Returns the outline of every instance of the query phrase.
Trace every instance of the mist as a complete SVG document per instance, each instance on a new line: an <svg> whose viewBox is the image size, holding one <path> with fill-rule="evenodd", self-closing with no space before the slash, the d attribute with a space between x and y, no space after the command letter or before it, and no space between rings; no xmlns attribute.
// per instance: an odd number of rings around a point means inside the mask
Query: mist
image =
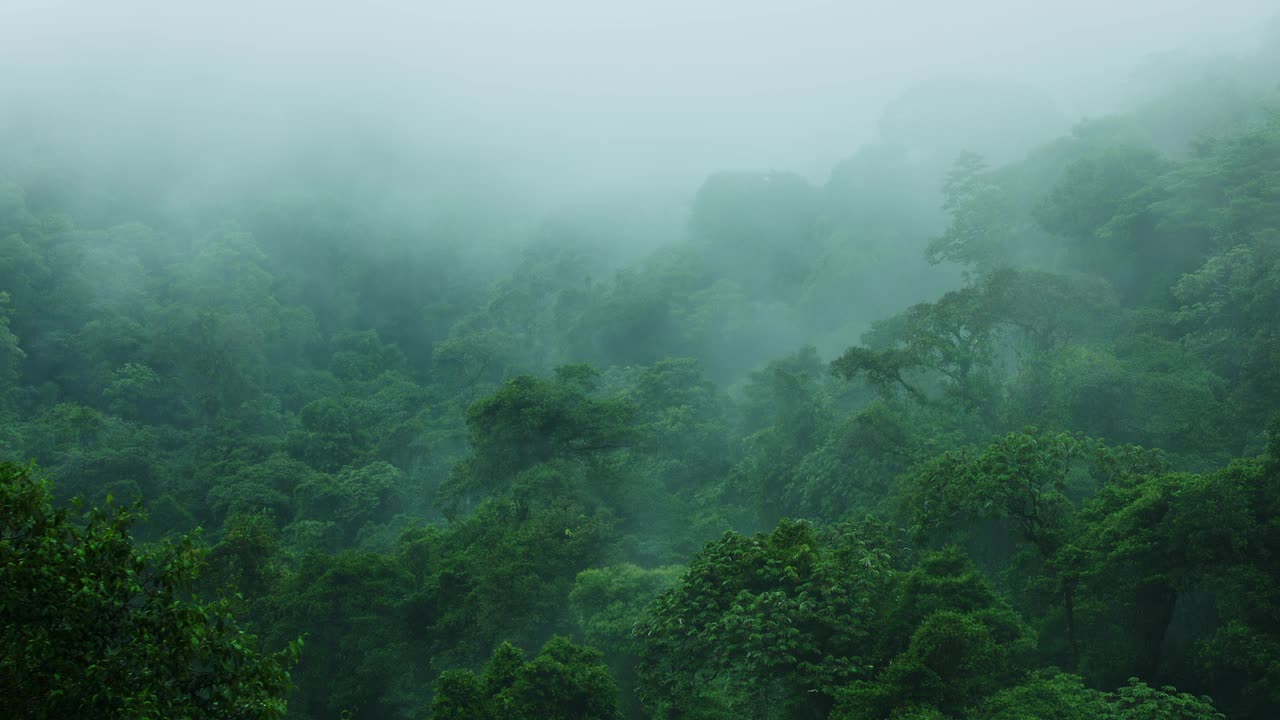
<svg viewBox="0 0 1280 720"><path fill-rule="evenodd" d="M168 172L194 177L234 175L238 183L296 161L297 153L327 157L351 173L374 174L396 161L485 186L507 187L540 209L609 192L691 193L706 175L722 169L786 169L821 183L838 160L878 138L881 111L906 90L941 77L968 76L1040 93L1068 123L1081 116L1115 111L1117 91L1140 60L1157 51L1236 52L1253 48L1273 6L1263 0L1242 0L1221 8L1211 2L942 2L879 3L657 2L634 7L562 0L534 5L499 2L368 3L236 2L207 5L142 2L113 4L15 1L0 8L0 89L8 123L25 123L60 151L138 171L161 155L173 155ZM963 108L985 122L1002 122L977 108Z"/></svg>
<svg viewBox="0 0 1280 720"><path fill-rule="evenodd" d="M0 706L25 717L443 720L883 720L1270 720L1280 716L1280 509L1280 18L1273 0L788 2L408 2L0 0Z"/></svg>

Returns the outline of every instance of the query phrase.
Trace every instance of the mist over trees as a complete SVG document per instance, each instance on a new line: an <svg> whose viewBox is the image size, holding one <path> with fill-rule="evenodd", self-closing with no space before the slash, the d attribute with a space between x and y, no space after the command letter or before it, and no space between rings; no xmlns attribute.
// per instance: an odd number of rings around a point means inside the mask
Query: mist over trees
<svg viewBox="0 0 1280 720"><path fill-rule="evenodd" d="M667 28L671 54L640 73L628 53L655 29L633 16L580 8L557 19L522 10L491 27L456 8L431 9L433 47L399 56L404 30L385 25L385 48L361 35L377 18L351 13L351 35L279 34L279 59L253 43L287 17L259 8L252 33L218 16L139 6L133 19L26 7L0 12L38 39L56 31L86 44L60 60L31 40L0 52L23 70L0 83L0 704L18 717L406 719L1265 720L1280 716L1280 24L1255 11L1230 49L1189 46L1231 18L1209 14L1155 47L1099 28L1096 58L1044 27L1026 27L1033 54L992 28L983 36L999 63L1044 55L1044 64L1001 73L976 62L978 38L919 37L938 46L883 72L816 64L792 45L745 59L738 44L805 27L814 51L845 46L812 2L789 15L748 2L730 22L697 7ZM485 29L519 51L536 29L566 46L518 64L488 64L450 31ZM840 17L876 60L894 45L874 32L906 21L888 10ZM157 32L177 17L245 43L241 57ZM741 72L716 75L693 59L742 58ZM590 29L602 68L571 63ZM454 74L412 76L448 58L475 60ZM964 30L996 16L988 14L939 16ZM354 59L335 64L315 39L331 39ZM1079 58L1078 76L1063 76L1053 53ZM750 97L775 104L734 125ZM1068 27L1092 17L1082 8L1054 16Z"/></svg>

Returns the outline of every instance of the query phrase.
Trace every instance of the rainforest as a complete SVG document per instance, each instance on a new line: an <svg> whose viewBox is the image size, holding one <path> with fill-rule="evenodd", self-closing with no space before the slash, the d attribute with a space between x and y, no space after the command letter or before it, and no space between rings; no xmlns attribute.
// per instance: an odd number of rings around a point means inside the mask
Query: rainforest
<svg viewBox="0 0 1280 720"><path fill-rule="evenodd" d="M244 718L330 720L1271 720L1280 716L1280 18L1267 2L826 3L815 0L645 4L436 2L193 4L16 0L0 12L0 712L8 718Z"/></svg>

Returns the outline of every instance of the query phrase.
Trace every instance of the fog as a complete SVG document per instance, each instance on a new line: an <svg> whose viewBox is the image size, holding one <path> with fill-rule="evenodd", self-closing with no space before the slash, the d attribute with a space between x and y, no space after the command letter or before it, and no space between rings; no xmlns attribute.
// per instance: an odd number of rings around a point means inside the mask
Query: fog
<svg viewBox="0 0 1280 720"><path fill-rule="evenodd" d="M1280 509L1280 17L1276 0L653 0L629 3L580 0L0 0L0 669L0 705L22 717L269 717L392 720L512 718L830 720L889 718L1280 718Z"/></svg>
<svg viewBox="0 0 1280 720"><path fill-rule="evenodd" d="M44 141L62 156L177 173L187 180L230 175L239 181L296 160L296 154L344 157L340 164L374 173L394 157L409 158L490 190L502 186L517 200L543 209L593 194L643 191L666 198L689 194L708 173L728 169L784 169L821 183L839 160L878 137L881 110L906 90L923 82L962 75L1043 93L1065 123L1116 108L1130 71L1153 52L1182 49L1201 54L1252 49L1274 4L1266 0L1131 2L1092 0L953 2L942 0L903 2L746 1L610 3L564 0L542 3L433 1L427 2L76 2L69 0L6 0L0 8L0 97L9 128L20 127L29 145ZM995 122L978 108L972 118Z"/></svg>

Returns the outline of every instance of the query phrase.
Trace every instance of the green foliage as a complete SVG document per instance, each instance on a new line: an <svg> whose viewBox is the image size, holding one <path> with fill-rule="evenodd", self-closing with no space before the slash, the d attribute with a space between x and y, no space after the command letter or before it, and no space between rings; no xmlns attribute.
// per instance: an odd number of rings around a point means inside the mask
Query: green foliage
<svg viewBox="0 0 1280 720"><path fill-rule="evenodd" d="M1014 228L1009 225L1011 213L1004 191L990 179L985 162L976 153L964 152L957 158L943 185L944 199L943 208L951 217L950 225L943 234L931 240L925 253L932 264L947 261L973 266L980 273L985 273L1007 262L1012 246Z"/></svg>
<svg viewBox="0 0 1280 720"><path fill-rule="evenodd" d="M1081 156L1066 167L1058 184L1037 210L1037 219L1046 230L1067 239L1076 264L1090 271L1100 272L1122 288L1142 287L1148 281L1140 275L1153 269L1149 264L1136 262L1137 258L1155 255L1145 243L1149 242L1143 212L1153 181L1171 166L1158 153L1143 147L1114 146Z"/></svg>
<svg viewBox="0 0 1280 720"><path fill-rule="evenodd" d="M1032 645L1027 628L957 547L952 547L925 556L907 573L897 576L894 599L884 608L875 655L879 669L874 678L858 679L839 691L832 718L865 718L936 712L950 717L1011 681L1028 656Z"/></svg>
<svg viewBox="0 0 1280 720"><path fill-rule="evenodd" d="M292 641L287 651L269 655L258 651L256 638L240 629L225 601L204 602L190 596L191 587L203 563L201 554L188 537L153 548L136 548L129 532L137 517L129 510L95 509L78 518L53 503L50 484L34 468L0 463L0 674L4 679L0 692L13 717L100 717L285 718L285 696L290 688L289 668L296 660L302 641Z"/></svg>
<svg viewBox="0 0 1280 720"><path fill-rule="evenodd" d="M867 673L866 649L874 631L871 606L885 589L885 576L892 572L890 555L872 527L837 526L820 530L804 522L784 521L771 532L750 537L729 533L696 555L678 586L661 594L636 632L644 643L639 670L641 696L660 717L678 716L705 703L707 694L720 693L719 704L752 717L770 717L782 711L793 717L822 716L839 686Z"/></svg>
<svg viewBox="0 0 1280 720"><path fill-rule="evenodd" d="M683 567L673 566L645 569L632 563L585 570L578 574L569 598L584 639L590 646L600 649L611 672L620 684L620 705L628 717L644 717L643 709L635 693L635 667L644 645L633 630L644 618L648 606L659 594L675 585L683 572Z"/></svg>
<svg viewBox="0 0 1280 720"><path fill-rule="evenodd" d="M631 632L641 619L648 604L661 592L675 584L683 570L675 565L647 570L630 563L602 568L585 570L578 575L569 598L587 643L608 653L635 654L639 649L639 641Z"/></svg>
<svg viewBox="0 0 1280 720"><path fill-rule="evenodd" d="M1117 716L1125 720L1145 720L1149 719L1172 720L1225 720L1226 716L1214 709L1208 697L1195 697L1186 693L1179 693L1173 687L1152 688L1135 678L1131 678L1126 685L1115 692L1111 698Z"/></svg>
<svg viewBox="0 0 1280 720"><path fill-rule="evenodd" d="M352 462L370 443L366 418L362 416L363 404L344 398L326 397L307 404L299 414L303 430L291 432L288 438L289 453L319 471L333 472Z"/></svg>
<svg viewBox="0 0 1280 720"><path fill-rule="evenodd" d="M415 719L433 699L438 717L683 717L968 719L1216 717L1205 692L1232 718L1280 717L1277 438L1264 429L1280 412L1280 140L1272 42L1258 53L1211 61L1156 56L1133 75L1132 113L1083 121L1070 130L1036 92L962 80L920 86L885 110L880 141L839 162L823 185L781 171L713 174L680 215L637 199L528 218L489 192L465 199L456 174L418 194L422 162L349 171L326 153L300 154L300 172L260 182L238 176L234 194L133 177L122 151L109 183L36 147L26 159L0 138L9 180L0 180L0 459L42 464L61 496L138 500L151 519L127 529L133 511L66 514L22 465L6 469L15 499L0 511L48 518L44 544L27 542L34 524L6 535L4 669L0 700L31 716L280 715L285 657L260 655L227 615L279 645L309 632L291 716ZM577 632L602 655L551 637ZM204 525L205 549L180 537ZM544 650L531 661L503 640Z"/></svg>
<svg viewBox="0 0 1280 720"><path fill-rule="evenodd" d="M441 674L431 708L431 719L436 720L497 720L502 717L520 720L615 720L620 717L616 705L617 688L604 666L599 663L600 653L588 647L576 645L567 638L558 635L547 642L535 658L527 662L522 659L522 652L505 642L495 650L480 678L470 671L450 670Z"/></svg>
<svg viewBox="0 0 1280 720"><path fill-rule="evenodd" d="M448 670L441 673L436 683L435 693L431 707L431 719L436 720L488 720L493 716L490 710L491 699L485 692L483 687L474 673L466 670Z"/></svg>
<svg viewBox="0 0 1280 720"><path fill-rule="evenodd" d="M11 397L18 380L20 364L25 355L20 347L19 340L10 330L10 318L12 311L10 307L11 298L8 292L0 292L0 390L4 390L6 397ZM12 408L0 408L0 410L12 410Z"/></svg>
<svg viewBox="0 0 1280 720"><path fill-rule="evenodd" d="M294 507L291 497L297 488L311 484L315 473L308 467L282 453L274 453L262 462L242 467L229 477L223 477L209 490L207 498L209 508L219 517L269 508L278 522L282 524L290 520Z"/></svg>
<svg viewBox="0 0 1280 720"><path fill-rule="evenodd" d="M354 381L371 380L384 372L402 369L406 362L404 355L395 345L386 345L382 343L376 330L370 330L365 332L345 334L333 337L330 344L334 351L330 358L330 368L336 377L344 381Z"/></svg>
<svg viewBox="0 0 1280 720"><path fill-rule="evenodd" d="M1114 717L1113 707L1105 693L1086 687L1080 677L1053 670L1036 672L1019 685L1002 690L986 699L974 715L985 720L1094 720Z"/></svg>
<svg viewBox="0 0 1280 720"><path fill-rule="evenodd" d="M1257 233L1252 242L1236 246L1208 259L1199 269L1183 276L1171 289L1179 305L1174 317L1182 334L1181 342L1203 359L1215 373L1229 382L1233 405L1253 424L1263 423L1274 410L1273 399L1280 396L1280 377L1277 373L1280 339L1268 321L1280 297L1280 230L1274 229Z"/></svg>
<svg viewBox="0 0 1280 720"><path fill-rule="evenodd" d="M412 701L399 691L406 656L405 609L412 586L411 576L394 558L372 553L348 551L330 555L315 553L304 556L296 571L284 578L278 591L267 598L259 612L271 622L272 637L286 637L299 632L306 632L312 660L304 659L294 673L301 692L293 705L308 717L337 717L347 711L355 718L401 716L407 714Z"/></svg>
<svg viewBox="0 0 1280 720"><path fill-rule="evenodd" d="M617 400L601 400L590 397L576 374L567 371L554 381L543 380L530 376L521 376L506 383L493 395L472 405L467 411L468 435L473 453L455 468L442 497L447 508L466 498L508 487L519 473L551 460L584 458L592 454L622 449L629 441L628 421L633 411L631 404Z"/></svg>
<svg viewBox="0 0 1280 720"><path fill-rule="evenodd" d="M347 467L335 475L313 474L310 479L298 484L296 491L296 501L300 517L305 519L331 521L349 535L353 535L368 521L387 518L393 505L395 490L403 485L402 472L388 463L380 461L360 467Z"/></svg>

